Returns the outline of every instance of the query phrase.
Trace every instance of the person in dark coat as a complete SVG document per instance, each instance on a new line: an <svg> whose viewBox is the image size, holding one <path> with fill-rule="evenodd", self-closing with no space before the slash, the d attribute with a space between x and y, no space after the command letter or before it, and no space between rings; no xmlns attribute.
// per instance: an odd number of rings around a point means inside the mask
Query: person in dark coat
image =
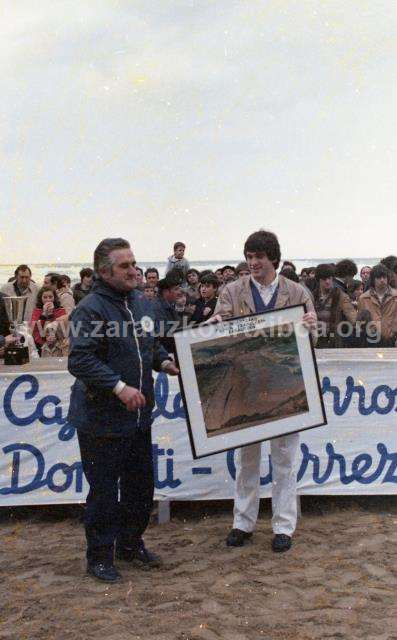
<svg viewBox="0 0 397 640"><path fill-rule="evenodd" d="M193 315L191 317L191 321L195 323L201 323L209 319L213 315L217 301L218 283L218 279L214 273L210 273L201 277L200 282L200 292L201 298L197 301Z"/></svg>
<svg viewBox="0 0 397 640"><path fill-rule="evenodd" d="M160 337L160 341L165 350L170 354L175 355L175 342L173 336L174 331L181 325L181 318L175 307L179 295L181 290L181 278L179 274L174 271L170 271L165 277L158 282L158 296L153 303L156 319L157 333Z"/></svg>
<svg viewBox="0 0 397 640"><path fill-rule="evenodd" d="M353 346L354 330L356 326L357 314L356 309L348 295L341 288L334 285L335 268L330 264L319 264L316 269L316 288L314 291L314 304L318 320L318 336L316 348L335 348L349 347ZM349 335L344 336L343 331L346 331L346 327L350 327Z"/></svg>
<svg viewBox="0 0 397 640"><path fill-rule="evenodd" d="M114 565L114 550L117 558L148 568L159 565L159 557L147 550L141 538L148 524L152 507L154 489L151 436L152 412L155 403L153 385L152 368L176 375L179 371L153 335L154 316L152 303L135 290L135 258L128 242L120 238L103 240L96 249L94 255L94 268L98 277L90 293L80 303L71 314L70 349L68 363L69 371L76 379L72 389L68 420L77 430L83 468L89 485L85 518L87 545L87 572L102 581L114 582L121 577Z"/></svg>
<svg viewBox="0 0 397 640"><path fill-rule="evenodd" d="M355 262L349 259L343 259L337 263L335 267L335 271L334 286L341 290L348 295L348 289L352 282L354 278L358 272L357 266Z"/></svg>
<svg viewBox="0 0 397 640"><path fill-rule="evenodd" d="M89 267L85 267L79 272L80 278L80 283L75 284L73 288L73 295L76 306L86 295L90 293L93 283L94 270Z"/></svg>

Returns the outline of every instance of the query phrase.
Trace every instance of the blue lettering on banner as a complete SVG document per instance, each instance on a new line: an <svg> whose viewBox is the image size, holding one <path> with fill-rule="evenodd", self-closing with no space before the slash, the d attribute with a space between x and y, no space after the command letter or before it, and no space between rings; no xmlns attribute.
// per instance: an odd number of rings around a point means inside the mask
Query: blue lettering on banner
<svg viewBox="0 0 397 640"><path fill-rule="evenodd" d="M167 404L169 396L169 383L167 374L162 372L157 375L154 387L154 390L156 402L156 407L153 412L153 419L162 416L170 420L180 418L185 418L185 413L182 400L181 393L177 392L174 397L173 404L173 411L167 411Z"/></svg>
<svg viewBox="0 0 397 640"><path fill-rule="evenodd" d="M162 489L167 487L171 488L175 488L182 484L179 479L174 479L174 461L173 463L174 450L169 448L166 452L164 449L159 448L157 444L154 444L152 448L153 450L153 457L154 477L155 487L158 489ZM159 458L165 455L169 456L166 459L166 476L164 480L159 480Z"/></svg>
<svg viewBox="0 0 397 640"><path fill-rule="evenodd" d="M297 479L298 483L302 479L307 470L310 462L313 465L312 476L313 481L319 485L324 484L329 478L333 471L335 462L338 466L339 474L339 479L342 484L346 485L350 484L354 481L365 485L373 483L380 478L385 468L387 462L391 462L386 472L381 484L390 483L397 484L397 453L389 453L384 443L377 443L377 450L380 455L380 459L372 473L365 475L371 468L373 463L373 459L371 455L367 453L361 453L354 458L351 465L351 469L352 473L347 474L346 469L346 459L342 454L336 453L332 443L326 443L326 452L328 456L327 466L323 474L320 476L320 460L318 456L310 452L308 446L302 442L301 449L303 456Z"/></svg>
<svg viewBox="0 0 397 640"><path fill-rule="evenodd" d="M45 487L56 493L62 493L69 490L74 481L74 490L77 494L82 492L83 484L83 474L82 465L80 461L69 464L58 462L45 473L45 459L43 453L33 445L25 443L16 443L7 445L3 449L4 454L12 454L11 473L10 485L0 489L0 495L23 494ZM311 452L307 444L301 443L302 458L297 477L298 482L311 471L311 480L318 485L324 484L331 477L336 464L338 475L338 479L344 486L356 482L365 485L371 484L380 479L383 473L382 484L388 483L397 484L397 453L389 452L384 443L377 443L377 450L380 455L379 461L375 461L369 453L360 453L351 461L351 473L347 473L347 462L345 456L335 451L334 447L331 443L327 443L325 448L328 458L325 462L325 470L321 474L320 467L320 457ZM181 485L182 481L174 476L174 449L164 450L154 443L153 448L154 476L156 489L174 489ZM30 454L35 465L34 477L25 484L21 484L20 472L21 462L21 453ZM228 471L232 479L236 479L236 468L234 460L235 449L226 453L226 462ZM270 484L272 480L271 455L269 458L269 472L259 480L262 486ZM211 467L192 468L192 474L212 474ZM165 455L165 474L160 480L160 463ZM60 480L55 478L55 474L63 474Z"/></svg>
<svg viewBox="0 0 397 640"><path fill-rule="evenodd" d="M302 458L298 474L298 481L309 474L316 485L324 485L333 474L343 486L356 482L362 485L369 485L376 482L397 484L397 453L389 452L384 443L377 443L378 459L366 452L360 453L349 463L343 454L337 452L331 442L325 444L326 456L324 460L317 455L311 452L307 444L301 443ZM83 474L81 461L69 465L59 461L46 471L44 454L32 444L20 442L6 445L2 450L4 454L12 456L11 465L10 485L0 489L0 495L28 493L44 487L55 493L62 493L72 488L77 494L83 491ZM37 422L46 427L56 425L60 427L58 437L61 441L67 441L74 437L75 429L64 416L60 397L53 395L39 396L40 386L37 377L29 374L23 374L14 379L5 391L3 402L5 415L9 422L18 427L25 427ZM374 414L385 415L397 410L396 405L397 390L383 384L376 386L370 394L362 384L356 384L352 376L346 377L344 391L325 376L322 385L322 393L332 395L332 411L337 416L343 416L352 406L362 417ZM169 420L184 419L185 415L182 398L179 392L174 395L171 408L167 408L170 392L168 377L164 372L157 375L155 386L156 407L153 413L154 418L161 416ZM183 483L175 474L173 449L165 450L154 443L153 452L155 486L159 490L176 488ZM27 416L17 415L15 398L17 393L22 394L25 401L35 401ZM28 481L21 480L21 457L29 460L34 469ZM227 469L232 479L237 476L233 450L226 453ZM212 474L212 466L191 467L192 476ZM269 470L260 480L262 487L272 482L271 458L269 455Z"/></svg>
<svg viewBox="0 0 397 640"><path fill-rule="evenodd" d="M66 441L72 439L75 433L75 429L63 416L61 401L58 396L50 395L45 396L38 401L35 408L29 415L22 417L17 415L13 408L13 402L14 394L18 391L22 391L25 401L35 399L39 392L39 381L34 375L24 374L14 379L6 390L3 401L4 412L10 423L19 427L29 426L37 421L46 426L61 425L58 436L61 441ZM169 395L169 384L167 374L159 373L156 380L154 389L156 401L156 407L153 413L153 419L162 416L169 420L186 417L180 392L176 393L173 402L173 411L168 411L167 406ZM45 415L44 409L53 408L53 415ZM20 389L23 384L28 384L30 388L24 391Z"/></svg>
<svg viewBox="0 0 397 640"><path fill-rule="evenodd" d="M9 486L0 489L0 495L23 494L45 487L56 493L62 493L70 489L74 480L74 491L82 494L83 486L83 474L82 463L78 461L70 465L60 462L56 463L45 474L45 459L43 453L33 445L25 443L15 443L7 445L3 449L4 454L12 454L11 473L11 481ZM173 489L181 485L181 480L174 477L174 450L169 448L166 452L155 444L153 448L153 453L155 488L160 489L169 488ZM21 453L31 456L30 462L35 464L34 476L26 484L22 484L20 476L21 460ZM166 474L162 481L159 477L159 458L167 454L166 463ZM55 476L58 472L63 474L62 482L57 482Z"/></svg>
<svg viewBox="0 0 397 640"><path fill-rule="evenodd" d="M323 377L322 394L330 393L333 394L333 410L336 416L340 416L345 414L349 408L353 398L353 394L357 394L358 400L358 411L360 415L366 416L375 413L381 415L385 415L397 409L395 408L397 392L397 388L393 389L388 386L383 384L375 387L372 393L370 403L366 407L366 390L363 384L356 385L353 377L349 375L346 379L346 390L343 398L341 401L341 391L338 386L331 384L330 377ZM383 406L378 403L383 398L386 402Z"/></svg>
<svg viewBox="0 0 397 640"><path fill-rule="evenodd" d="M24 392L25 400L35 399L39 391L39 382L35 376L28 374L24 374L14 379L7 389L4 395L3 405L5 414L9 422L17 426L27 426L37 421L46 426L57 424L62 426L57 437L62 441L67 441L73 438L75 431L74 427L68 423L63 416L61 402L60 398L54 395L45 396L38 401L35 409L29 416L21 417L16 415L13 409L12 402L14 394L22 385L26 383L30 385L30 389ZM44 410L49 407L54 409L53 416L46 416Z"/></svg>
<svg viewBox="0 0 397 640"><path fill-rule="evenodd" d="M75 485L74 489L77 494L82 492L83 477L82 462L76 462L70 465L63 463L58 463L54 465L45 473L45 460L41 451L36 447L30 444L22 443L16 443L5 446L2 451L6 454L11 453L13 457L12 458L11 482L9 487L0 488L0 494L4 495L17 494L23 494L31 492L46 486L52 491L56 493L61 493L67 491L75 479ZM25 484L20 483L21 452L31 455L36 466L35 476ZM55 479L55 474L59 472L63 474L62 482L58 484Z"/></svg>
<svg viewBox="0 0 397 640"><path fill-rule="evenodd" d="M64 441L70 440L74 434L74 429L63 415L60 397L53 395L47 395L38 400L35 408L29 415L22 417L16 414L13 408L13 396L18 391L22 391L25 401L35 399L39 393L39 381L34 375L24 374L14 379L4 393L3 405L5 414L11 424L22 427L30 425L37 421L45 426L58 425L62 427L59 434L59 438ZM366 404L367 389L361 384L356 384L352 375L346 378L346 389L344 393L338 386L331 384L330 378L326 376L323 378L322 391L324 395L328 393L333 395L333 413L338 416L344 415L350 407L354 396L358 397L358 413L365 416L375 413L385 415L396 410L397 388L393 389L387 385L383 384L374 388L371 395L369 404ZM169 382L166 373L159 373L154 386L156 406L153 412L153 420L161 416L169 420L181 418L186 418L180 391L175 394L171 410L167 409L169 397ZM30 388L24 391L20 389L23 384L28 384ZM53 411L51 415L46 415L49 409Z"/></svg>
<svg viewBox="0 0 397 640"><path fill-rule="evenodd" d="M387 483L397 484L397 453L388 452L386 445L382 443L377 443L377 448L380 458L375 469L370 474L365 475L371 468L373 464L373 457L368 453L360 453L353 460L351 464L351 473L347 475L347 464L345 456L335 451L332 443L327 443L325 448L328 458L324 472L320 474L320 457L310 451L306 443L301 444L302 459L296 480L300 482L309 469L309 464L312 464L312 479L315 484L322 485L329 479L334 469L335 462L338 466L340 483L347 485L356 482L364 485L371 484L377 481L385 470L382 484ZM236 480L235 451L234 449L227 452L226 458L227 468L232 479ZM269 454L269 472L259 480L262 487L272 482L272 471L271 458ZM391 463L385 472L386 462Z"/></svg>

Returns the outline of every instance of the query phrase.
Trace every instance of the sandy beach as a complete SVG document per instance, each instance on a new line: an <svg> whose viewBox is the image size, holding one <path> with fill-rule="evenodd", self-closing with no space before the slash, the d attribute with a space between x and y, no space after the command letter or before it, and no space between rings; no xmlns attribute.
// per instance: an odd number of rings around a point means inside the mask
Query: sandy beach
<svg viewBox="0 0 397 640"><path fill-rule="evenodd" d="M397 555L397 509L393 498L350 499L346 498L306 498L302 500L303 513L291 552L274 556L269 546L271 536L268 500L264 504L253 542L243 549L229 549L224 546L224 537L231 522L231 503L175 505L171 523L150 526L145 537L147 546L160 553L164 561L164 567L147 573L125 564L119 564L124 579L120 584L108 586L85 576L84 537L80 509L61 507L3 511L0 524L1 555L0 563L2 579L0 585L1 621L0 639L36 640L105 638L109 640L255 640L260 638L275 640L349 639L384 640L397 639Z"/></svg>

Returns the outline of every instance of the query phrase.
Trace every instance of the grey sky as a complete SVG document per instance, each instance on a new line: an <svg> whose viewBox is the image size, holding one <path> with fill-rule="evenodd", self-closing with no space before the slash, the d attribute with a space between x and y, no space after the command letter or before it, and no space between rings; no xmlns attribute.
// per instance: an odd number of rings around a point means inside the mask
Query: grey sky
<svg viewBox="0 0 397 640"><path fill-rule="evenodd" d="M91 257L94 246L103 236L124 236L130 239L138 259L166 258L175 239L186 241L191 259L239 258L245 236L261 226L278 232L285 256L306 257L374 256L397 252L397 189L395 180L397 129L397 2L393 0L275 0L139 0L39 0L3 0L1 5L0 58L2 97L0 105L1 157L0 186L0 262L80 261Z"/></svg>

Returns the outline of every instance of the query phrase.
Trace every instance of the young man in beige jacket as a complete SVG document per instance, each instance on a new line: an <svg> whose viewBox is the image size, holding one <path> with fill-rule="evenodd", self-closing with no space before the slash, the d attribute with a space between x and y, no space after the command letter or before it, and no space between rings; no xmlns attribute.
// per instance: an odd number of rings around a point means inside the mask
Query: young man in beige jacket
<svg viewBox="0 0 397 640"><path fill-rule="evenodd" d="M397 331L397 290L391 287L392 276L388 268L382 264L379 264L374 266L371 272L369 282L369 287L367 291L361 295L358 301L358 313L365 311L369 312L371 319L371 323L376 327L378 340L372 344L375 347L392 347L396 346Z"/></svg>
<svg viewBox="0 0 397 640"><path fill-rule="evenodd" d="M277 275L281 254L277 236L270 231L260 230L249 236L244 245L244 255L250 270L250 274L226 285L220 293L214 316L224 319L305 303L308 310L303 317L305 326L315 332L317 322L311 297L307 290L299 284ZM272 525L274 536L271 549L276 552L286 551L291 547L292 537L297 521L296 472L295 464L299 441L299 435L296 433L271 440L270 444L272 464L272 508L273 512ZM260 496L260 478L261 442L240 448L236 460L236 477L233 527L229 533L226 542L228 546L243 546L251 536L258 516Z"/></svg>

